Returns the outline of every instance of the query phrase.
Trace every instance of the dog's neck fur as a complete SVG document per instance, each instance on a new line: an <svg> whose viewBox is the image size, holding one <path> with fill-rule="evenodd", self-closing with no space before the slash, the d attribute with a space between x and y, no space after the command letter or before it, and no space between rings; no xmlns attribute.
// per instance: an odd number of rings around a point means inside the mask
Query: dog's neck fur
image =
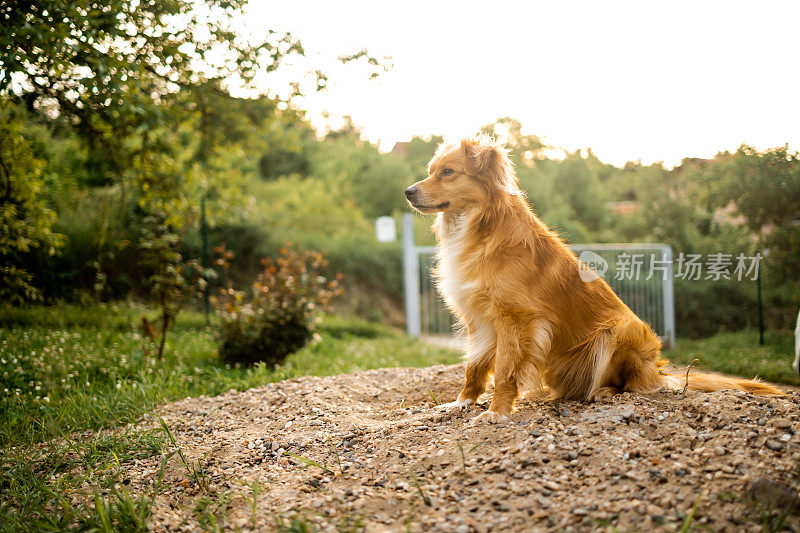
<svg viewBox="0 0 800 533"><path fill-rule="evenodd" d="M512 218L516 221L512 226L526 225L534 220L536 225L542 226L541 222L533 215L522 194L518 191L514 194L503 191L497 191L494 198L485 205L454 211L440 213L432 226L440 246L447 246L455 240L460 241L468 237L494 248L498 246L509 246L524 243L526 232L522 231L502 235L498 235L491 229L499 226L504 219Z"/></svg>

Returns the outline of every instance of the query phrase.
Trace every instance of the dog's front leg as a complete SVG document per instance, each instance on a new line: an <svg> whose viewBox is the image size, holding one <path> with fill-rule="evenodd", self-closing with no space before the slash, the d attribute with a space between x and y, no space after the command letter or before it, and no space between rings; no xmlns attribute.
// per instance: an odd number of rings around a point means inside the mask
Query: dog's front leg
<svg viewBox="0 0 800 533"><path fill-rule="evenodd" d="M497 423L507 420L512 410L518 394L517 377L517 371L522 360L522 352L519 341L520 337L520 330L512 323L502 323L497 329L497 340L494 361L494 368L495 390L489 410L476 417L474 422L486 422Z"/></svg>
<svg viewBox="0 0 800 533"><path fill-rule="evenodd" d="M469 334L467 345L465 377L464 385L456 401L440 405L443 409L463 408L476 403L481 394L485 392L487 380L494 367L494 355L496 350L494 330L485 325L480 328L471 323L468 328Z"/></svg>
<svg viewBox="0 0 800 533"><path fill-rule="evenodd" d="M494 348L478 356L473 357L467 362L465 372L465 383L456 401L439 406L446 409L455 408L463 408L476 403L481 394L485 393L487 379L492 370L494 358Z"/></svg>

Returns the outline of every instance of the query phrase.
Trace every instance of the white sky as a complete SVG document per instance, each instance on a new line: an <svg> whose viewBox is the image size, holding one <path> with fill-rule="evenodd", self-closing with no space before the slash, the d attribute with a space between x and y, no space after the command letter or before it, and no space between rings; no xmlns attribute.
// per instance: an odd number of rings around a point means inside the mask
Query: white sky
<svg viewBox="0 0 800 533"><path fill-rule="evenodd" d="M800 2L610 1L513 2L490 0L478 2L406 1L280 1L252 0L248 20L250 31L269 28L291 32L302 41L312 61L331 73L328 92L308 96L302 103L319 125L324 110L334 119L349 114L367 137L387 150L397 141L407 140L414 134L468 135L499 117L510 116L523 122L523 132L541 135L547 143L571 150L590 147L602 160L620 165L631 159L675 165L684 157L710 157L722 150L732 150L744 142L763 148L784 145L800 148L800 70L797 65L800 48ZM336 57L365 47L375 56L392 55L394 69L376 80L368 81L363 69L337 66Z"/></svg>

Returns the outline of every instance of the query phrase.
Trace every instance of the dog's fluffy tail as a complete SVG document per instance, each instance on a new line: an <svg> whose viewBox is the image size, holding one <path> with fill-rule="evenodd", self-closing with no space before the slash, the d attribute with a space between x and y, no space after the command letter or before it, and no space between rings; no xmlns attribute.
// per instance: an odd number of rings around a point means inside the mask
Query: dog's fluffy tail
<svg viewBox="0 0 800 533"><path fill-rule="evenodd" d="M719 390L740 390L766 396L782 395L785 393L773 386L756 379L745 379L700 372L688 372L688 389L706 392L711 392ZM662 374L662 382L665 387L676 390L683 390L687 384L687 374Z"/></svg>

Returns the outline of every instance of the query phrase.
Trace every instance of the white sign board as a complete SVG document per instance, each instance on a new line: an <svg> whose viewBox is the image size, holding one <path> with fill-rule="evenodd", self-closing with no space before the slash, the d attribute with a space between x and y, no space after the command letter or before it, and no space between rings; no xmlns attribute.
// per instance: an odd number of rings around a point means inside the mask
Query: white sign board
<svg viewBox="0 0 800 533"><path fill-rule="evenodd" d="M395 220L389 216L384 216L376 218L376 237L379 242L394 242L396 239L396 229Z"/></svg>

